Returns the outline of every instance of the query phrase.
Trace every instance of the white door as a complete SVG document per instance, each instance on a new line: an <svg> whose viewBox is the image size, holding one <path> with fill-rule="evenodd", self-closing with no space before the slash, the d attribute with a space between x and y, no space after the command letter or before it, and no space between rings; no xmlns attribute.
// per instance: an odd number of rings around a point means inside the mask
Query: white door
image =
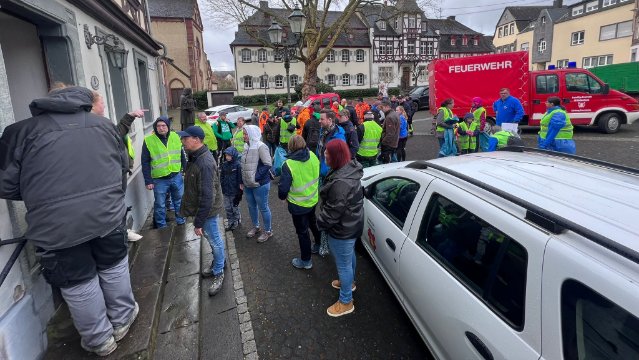
<svg viewBox="0 0 639 360"><path fill-rule="evenodd" d="M541 349L541 338L539 300L541 293L541 268L544 248L548 235L477 196L478 190L467 191L440 180L435 180L430 185L418 209L413 226L401 252L399 270L405 307L434 354L441 359L538 359Z"/></svg>

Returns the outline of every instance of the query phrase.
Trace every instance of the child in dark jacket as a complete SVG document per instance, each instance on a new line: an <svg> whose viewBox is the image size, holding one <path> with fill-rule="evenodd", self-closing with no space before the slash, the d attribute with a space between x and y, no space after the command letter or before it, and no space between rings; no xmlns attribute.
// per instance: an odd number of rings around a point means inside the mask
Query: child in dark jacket
<svg viewBox="0 0 639 360"><path fill-rule="evenodd" d="M222 164L220 173L222 193L224 198L224 205L227 216L227 225L224 231L234 231L241 223L241 216L239 208L239 203L241 200L243 192L240 186L242 183L242 177L241 168L238 151L233 147L229 147L224 152L225 160Z"/></svg>

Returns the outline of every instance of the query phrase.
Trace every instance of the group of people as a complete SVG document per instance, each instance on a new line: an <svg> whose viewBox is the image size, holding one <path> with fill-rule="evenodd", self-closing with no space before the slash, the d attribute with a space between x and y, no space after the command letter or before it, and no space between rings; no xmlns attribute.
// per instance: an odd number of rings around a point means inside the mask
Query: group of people
<svg viewBox="0 0 639 360"><path fill-rule="evenodd" d="M464 115L461 121L453 114L454 99L450 98L443 101L433 121L433 130L438 140L440 147L438 157L461 155L480 151L493 151L509 145L524 145L519 137L518 126L524 115L524 110L520 100L510 95L509 89L503 87L500 91L500 97L492 104L495 112L495 125L487 127L486 118L486 110L480 97L473 98L469 112ZM542 115L538 137L538 148L573 154L577 151L573 139L573 126L567 113L561 105L561 100L557 97L549 97L546 102L547 111Z"/></svg>

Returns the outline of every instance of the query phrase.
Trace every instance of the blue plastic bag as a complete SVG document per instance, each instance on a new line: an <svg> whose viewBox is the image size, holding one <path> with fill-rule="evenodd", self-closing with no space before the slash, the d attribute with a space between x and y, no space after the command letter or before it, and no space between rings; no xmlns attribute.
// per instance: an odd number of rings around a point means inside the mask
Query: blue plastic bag
<svg viewBox="0 0 639 360"><path fill-rule="evenodd" d="M479 141L480 149L482 152L486 152L489 151L489 142L490 138L489 134L485 133L486 132L481 132L479 135Z"/></svg>
<svg viewBox="0 0 639 360"><path fill-rule="evenodd" d="M273 168L276 176L280 176L281 174L281 169L286 159L287 152L283 147L279 146L276 149L274 156Z"/></svg>
<svg viewBox="0 0 639 360"><path fill-rule="evenodd" d="M453 156L457 156L457 148L455 142L455 135L453 129L445 129L444 134L444 142L440 149L439 153L439 157Z"/></svg>

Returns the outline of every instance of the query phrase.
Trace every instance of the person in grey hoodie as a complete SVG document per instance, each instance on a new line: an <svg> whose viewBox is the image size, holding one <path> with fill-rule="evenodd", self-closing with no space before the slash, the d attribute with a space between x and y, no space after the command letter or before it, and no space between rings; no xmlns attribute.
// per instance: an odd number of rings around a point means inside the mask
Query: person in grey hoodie
<svg viewBox="0 0 639 360"><path fill-rule="evenodd" d="M81 338L81 346L88 351L105 357L116 349L118 341L125 336L140 310L131 290L126 241L126 229L124 224L125 206L124 199L128 166L128 157L123 139L110 119L91 113L94 94L84 87L67 87L51 91L46 97L32 101L30 108L33 117L8 126L0 139L0 198L24 202L27 209L26 219L29 227L24 235L37 249L44 278L53 286L59 287Z"/></svg>

